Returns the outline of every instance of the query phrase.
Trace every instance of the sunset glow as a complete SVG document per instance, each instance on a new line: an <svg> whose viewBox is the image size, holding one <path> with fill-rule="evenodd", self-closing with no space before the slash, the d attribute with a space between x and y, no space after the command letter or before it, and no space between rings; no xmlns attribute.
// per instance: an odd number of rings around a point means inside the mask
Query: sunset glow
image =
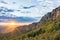
<svg viewBox="0 0 60 40"><path fill-rule="evenodd" d="M11 21L4 22L0 22L0 28L2 26L6 28L3 33L11 32L12 31L16 30L16 28L24 25L28 25L30 23L21 23L14 20L9 20Z"/></svg>
<svg viewBox="0 0 60 40"><path fill-rule="evenodd" d="M0 22L0 26L2 26L6 27L6 31L4 32L9 32L15 30L16 27L20 26L20 23L15 21L9 21L7 22Z"/></svg>

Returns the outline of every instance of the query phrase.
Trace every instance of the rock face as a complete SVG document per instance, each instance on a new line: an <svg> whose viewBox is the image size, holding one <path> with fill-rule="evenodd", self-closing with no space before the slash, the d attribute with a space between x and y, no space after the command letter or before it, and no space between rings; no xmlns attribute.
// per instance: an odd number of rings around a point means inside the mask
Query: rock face
<svg viewBox="0 0 60 40"><path fill-rule="evenodd" d="M45 16L44 15L38 23L38 25L42 25L44 23L49 21L50 20L56 20L57 18L60 19L60 6L58 7L55 9L54 8L52 12L48 12Z"/></svg>
<svg viewBox="0 0 60 40"><path fill-rule="evenodd" d="M51 14L52 14L53 18L55 18L56 19L59 15L60 17L60 5L59 7L53 10Z"/></svg>

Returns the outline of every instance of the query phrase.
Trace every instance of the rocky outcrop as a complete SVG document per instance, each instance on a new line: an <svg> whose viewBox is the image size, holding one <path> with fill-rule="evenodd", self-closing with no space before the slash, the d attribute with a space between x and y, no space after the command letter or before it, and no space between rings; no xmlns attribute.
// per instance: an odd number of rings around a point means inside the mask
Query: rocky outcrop
<svg viewBox="0 0 60 40"><path fill-rule="evenodd" d="M48 12L45 16L44 15L38 23L38 25L41 25L49 21L50 20L56 20L58 17L60 20L60 6L58 7L55 9L54 8L52 12Z"/></svg>

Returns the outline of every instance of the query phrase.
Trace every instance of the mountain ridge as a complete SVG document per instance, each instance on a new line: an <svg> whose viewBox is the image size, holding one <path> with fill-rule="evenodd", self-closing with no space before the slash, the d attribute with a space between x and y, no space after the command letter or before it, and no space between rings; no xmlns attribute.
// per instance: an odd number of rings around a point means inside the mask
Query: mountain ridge
<svg viewBox="0 0 60 40"><path fill-rule="evenodd" d="M3 37L7 38L7 40L9 39L10 40L10 39L15 40L15 39L18 40L60 40L60 6L58 7L55 9L54 8L52 12L48 12L45 16L43 16L39 22L33 23L29 25L26 25L22 26L21 30L20 27L16 28L16 30L10 33L5 34L2 36L1 34L1 39L5 38ZM11 36L11 34L12 34L12 35ZM56 38L56 36L57 36L57 37Z"/></svg>

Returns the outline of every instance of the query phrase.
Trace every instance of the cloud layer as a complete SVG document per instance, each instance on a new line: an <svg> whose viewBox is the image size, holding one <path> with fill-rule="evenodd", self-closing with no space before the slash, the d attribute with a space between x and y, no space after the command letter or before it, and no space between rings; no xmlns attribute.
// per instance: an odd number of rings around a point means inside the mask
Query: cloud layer
<svg viewBox="0 0 60 40"><path fill-rule="evenodd" d="M0 16L7 16L7 17L28 17L29 18L23 19L23 20L26 20L32 18L34 19L34 18L36 19L39 20L39 18L40 18L48 12L52 11L54 8L58 7L60 5L60 0L13 0L11 1L11 0L0 0ZM40 17L38 18L38 17ZM32 21L34 21L32 20Z"/></svg>

